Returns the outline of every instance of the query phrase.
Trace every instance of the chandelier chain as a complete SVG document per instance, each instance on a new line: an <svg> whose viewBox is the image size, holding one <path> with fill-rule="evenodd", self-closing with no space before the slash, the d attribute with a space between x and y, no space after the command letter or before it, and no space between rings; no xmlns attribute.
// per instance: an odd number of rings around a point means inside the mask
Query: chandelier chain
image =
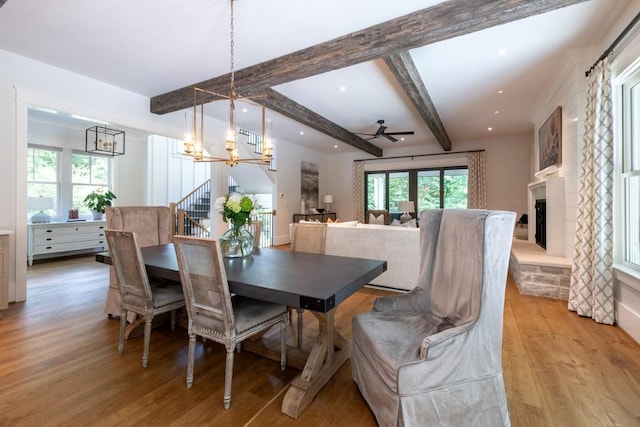
<svg viewBox="0 0 640 427"><path fill-rule="evenodd" d="M231 0L230 3L230 64L231 84L231 88L232 92L235 92L234 63L234 0Z"/></svg>

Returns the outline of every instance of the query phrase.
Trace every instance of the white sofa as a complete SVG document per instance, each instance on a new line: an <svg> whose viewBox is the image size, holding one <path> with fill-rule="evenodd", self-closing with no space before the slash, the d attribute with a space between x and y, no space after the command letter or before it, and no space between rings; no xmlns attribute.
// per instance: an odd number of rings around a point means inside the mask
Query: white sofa
<svg viewBox="0 0 640 427"><path fill-rule="evenodd" d="M370 283L374 285L403 290L411 290L416 286L419 272L419 258L420 254L419 229L403 227L380 225L363 224L352 222L328 224L326 237L325 254L332 255L374 259L387 261L387 270Z"/></svg>

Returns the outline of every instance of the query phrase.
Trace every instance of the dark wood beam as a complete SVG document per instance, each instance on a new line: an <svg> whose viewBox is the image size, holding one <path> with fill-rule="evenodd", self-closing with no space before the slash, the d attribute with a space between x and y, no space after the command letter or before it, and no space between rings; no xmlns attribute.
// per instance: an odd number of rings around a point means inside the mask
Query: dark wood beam
<svg viewBox="0 0 640 427"><path fill-rule="evenodd" d="M587 0L449 0L395 19L304 49L236 71L235 77L238 92L242 94L252 93L281 84L383 57L387 55L441 41L583 2ZM157 96L151 97L151 112L161 114L177 111L192 106L193 86L222 94L228 92L229 78L227 74Z"/></svg>
<svg viewBox="0 0 640 427"><path fill-rule="evenodd" d="M6 0L0 0L0 8L8 1Z"/></svg>
<svg viewBox="0 0 640 427"><path fill-rule="evenodd" d="M408 51L406 51L389 55L384 57L384 61L427 125L438 142L446 152L451 150L451 142L442 122L417 69Z"/></svg>
<svg viewBox="0 0 640 427"><path fill-rule="evenodd" d="M268 88L261 91L265 96L264 100L266 108L279 113L298 122L330 136L338 140L378 157L383 156L383 150L377 146L361 138L331 121L294 101L271 88Z"/></svg>

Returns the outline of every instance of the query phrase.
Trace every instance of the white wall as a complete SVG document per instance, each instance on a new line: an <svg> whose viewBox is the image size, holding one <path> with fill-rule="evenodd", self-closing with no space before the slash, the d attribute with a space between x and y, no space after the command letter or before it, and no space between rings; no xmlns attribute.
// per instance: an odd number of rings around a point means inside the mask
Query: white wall
<svg viewBox="0 0 640 427"><path fill-rule="evenodd" d="M183 117L178 113L160 116L149 113L149 98L82 76L0 50L0 62L2 71L0 75L0 148L4 154L0 158L0 204L0 228L16 231L12 251L14 255L10 266L9 291L9 301L20 301L26 299L26 198L26 155L28 139L28 106L35 105L97 118L132 128L180 138L183 130ZM144 180L134 170L132 186L114 188L127 201L138 201L140 196L135 194ZM139 166L131 156L130 161L135 163L121 167L117 173L129 174L127 170ZM120 180L125 186L128 181ZM132 154L138 150L132 147ZM126 194L130 188L132 193Z"/></svg>
<svg viewBox="0 0 640 427"><path fill-rule="evenodd" d="M328 156L301 146L283 141L278 141L278 151L276 187L276 215L274 219L275 237L275 245L289 243L289 224L293 221L293 213L300 213L301 205L301 161L311 162L317 164L319 168L319 200L321 204L323 194L334 194L338 191L342 191L343 187L349 186L339 182L334 187L329 183L333 181L333 174L340 172L340 167L333 164L329 167Z"/></svg>

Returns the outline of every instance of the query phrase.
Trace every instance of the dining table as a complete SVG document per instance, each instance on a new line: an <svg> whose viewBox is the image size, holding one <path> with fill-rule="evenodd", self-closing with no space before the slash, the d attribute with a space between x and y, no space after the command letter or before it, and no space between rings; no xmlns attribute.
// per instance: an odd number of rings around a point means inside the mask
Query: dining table
<svg viewBox="0 0 640 427"><path fill-rule="evenodd" d="M318 319L318 335L310 350L287 345L287 364L302 371L292 382L282 402L282 412L296 419L351 355L351 343L335 327L335 314L339 304L385 271L387 267L387 261L295 252L271 248L255 248L250 255L239 258L223 258L230 293L308 310ZM149 276L180 282L180 274L173 243L140 248ZM279 343L265 335L257 339L243 342L242 348L279 361ZM96 261L111 264L108 251L96 254Z"/></svg>

